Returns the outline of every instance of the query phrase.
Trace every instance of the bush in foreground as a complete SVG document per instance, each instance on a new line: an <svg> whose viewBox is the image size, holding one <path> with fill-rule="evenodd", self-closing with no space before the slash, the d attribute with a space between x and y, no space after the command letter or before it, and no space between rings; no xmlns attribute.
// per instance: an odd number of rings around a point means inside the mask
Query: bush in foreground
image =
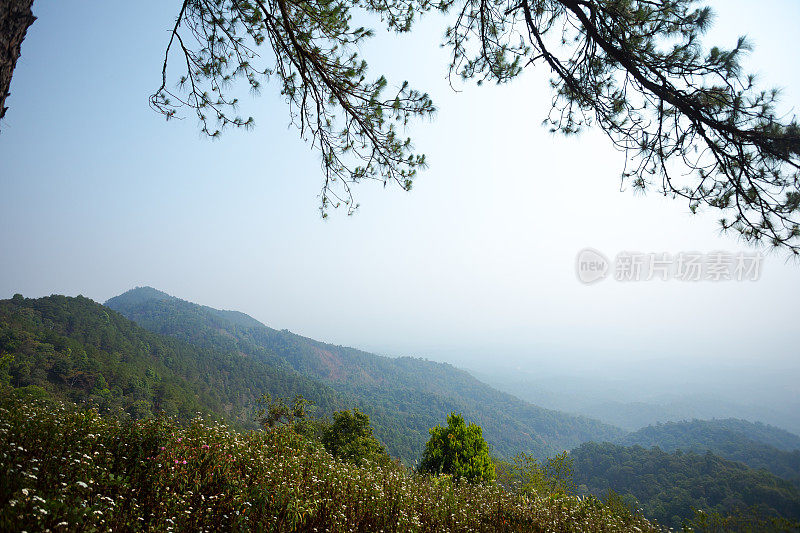
<svg viewBox="0 0 800 533"><path fill-rule="evenodd" d="M166 418L123 422L69 405L40 402L21 403L3 400L0 409L0 530L103 531L147 530L204 531L231 530L276 531L657 531L656 527L640 517L618 516L597 499L555 495L529 496L511 494L494 484L475 485L415 474L398 464L366 462L358 466L334 458L319 444L302 437L287 427L242 433L198 419L186 428Z"/></svg>

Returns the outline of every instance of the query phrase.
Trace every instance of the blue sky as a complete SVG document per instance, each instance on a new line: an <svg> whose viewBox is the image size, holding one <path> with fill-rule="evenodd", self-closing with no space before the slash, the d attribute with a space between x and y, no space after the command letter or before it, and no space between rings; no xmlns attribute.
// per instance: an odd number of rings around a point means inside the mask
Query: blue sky
<svg viewBox="0 0 800 533"><path fill-rule="evenodd" d="M0 138L0 297L81 294L102 301L137 285L151 285L183 298L221 308L242 310L268 324L325 340L392 354L409 354L470 364L476 362L536 365L548 360L605 362L649 358L736 360L791 371L797 379L796 298L800 291L800 266L785 263L783 256L767 258L758 283L605 282L588 288L577 281L573 267L577 252L588 245L613 256L623 250L657 252L749 250L732 238L718 235L714 214L690 217L684 204L652 195L643 198L618 189L623 159L597 131L572 139L551 136L540 124L548 109L547 69L532 70L511 86L451 89L444 78L448 55L438 47L446 22L430 16L408 37L381 33L362 49L373 71L431 92L439 110L434 121L415 124L410 134L431 162L410 193L366 184L357 189L361 210L352 218L336 212L324 222L317 212L321 175L317 156L289 125L286 106L270 86L258 98L244 97L244 112L257 118L254 132L228 132L216 143L202 138L193 119L167 122L148 108L147 97L159 84L160 64L176 2L39 2L15 75ZM710 40L727 45L746 32L758 46L748 62L766 84L783 86L787 113L800 101L800 75L793 47L800 5L790 0L757 3L729 0L712 3L720 15Z"/></svg>

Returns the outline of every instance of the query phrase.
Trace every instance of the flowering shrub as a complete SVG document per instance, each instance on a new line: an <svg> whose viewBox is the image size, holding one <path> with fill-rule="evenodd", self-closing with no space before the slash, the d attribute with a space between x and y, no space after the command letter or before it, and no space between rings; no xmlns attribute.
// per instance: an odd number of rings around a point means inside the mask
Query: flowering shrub
<svg viewBox="0 0 800 533"><path fill-rule="evenodd" d="M641 518L617 515L598 500L561 495L524 496L511 494L494 484L476 485L416 474L398 464L365 462L358 466L334 458L319 445L285 428L239 434L223 425L198 419L186 428L167 418L123 422L69 405L32 402L25 404L2 400L0 410L0 531L123 531L127 530L194 531L242 530L265 531L621 531L658 531L657 527Z"/></svg>

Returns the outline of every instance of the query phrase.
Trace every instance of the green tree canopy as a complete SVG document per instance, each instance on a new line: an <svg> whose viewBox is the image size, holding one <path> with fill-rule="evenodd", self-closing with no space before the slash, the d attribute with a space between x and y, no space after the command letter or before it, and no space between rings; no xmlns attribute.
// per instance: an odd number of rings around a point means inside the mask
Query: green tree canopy
<svg viewBox="0 0 800 533"><path fill-rule="evenodd" d="M463 479L472 482L493 482L495 478L494 466L489 454L488 446L482 435L481 427L472 423L467 425L461 415L452 412L447 421L447 427L439 426L430 429L431 439L427 442L419 469L423 473L452 475L455 480Z"/></svg>
<svg viewBox="0 0 800 533"><path fill-rule="evenodd" d="M572 494L575 490L573 480L573 461L566 450L542 463L532 455L524 452L516 455L510 462L495 458L495 470L498 483L505 489L529 495L544 494Z"/></svg>
<svg viewBox="0 0 800 533"><path fill-rule="evenodd" d="M274 398L268 394L264 394L258 401L260 407L257 412L257 418L263 428L267 429L284 426L288 426L293 427L304 422L309 418L308 408L313 404L298 394L290 401L284 398Z"/></svg>
<svg viewBox="0 0 800 533"><path fill-rule="evenodd" d="M366 460L375 462L387 460L388 456L383 446L374 436L368 415L355 408L351 410L339 411L333 414L332 423L322 432L322 442L326 450L334 456L355 464L360 464Z"/></svg>

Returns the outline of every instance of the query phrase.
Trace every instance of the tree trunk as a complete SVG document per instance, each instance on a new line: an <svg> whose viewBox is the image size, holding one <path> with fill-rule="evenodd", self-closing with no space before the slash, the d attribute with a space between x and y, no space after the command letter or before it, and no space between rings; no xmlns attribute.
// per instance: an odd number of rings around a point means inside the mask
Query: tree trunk
<svg viewBox="0 0 800 533"><path fill-rule="evenodd" d="M31 9L33 0L0 0L0 120L6 113L5 100L8 95L13 72L16 62L20 55L21 45L25 37L27 30L35 20Z"/></svg>

